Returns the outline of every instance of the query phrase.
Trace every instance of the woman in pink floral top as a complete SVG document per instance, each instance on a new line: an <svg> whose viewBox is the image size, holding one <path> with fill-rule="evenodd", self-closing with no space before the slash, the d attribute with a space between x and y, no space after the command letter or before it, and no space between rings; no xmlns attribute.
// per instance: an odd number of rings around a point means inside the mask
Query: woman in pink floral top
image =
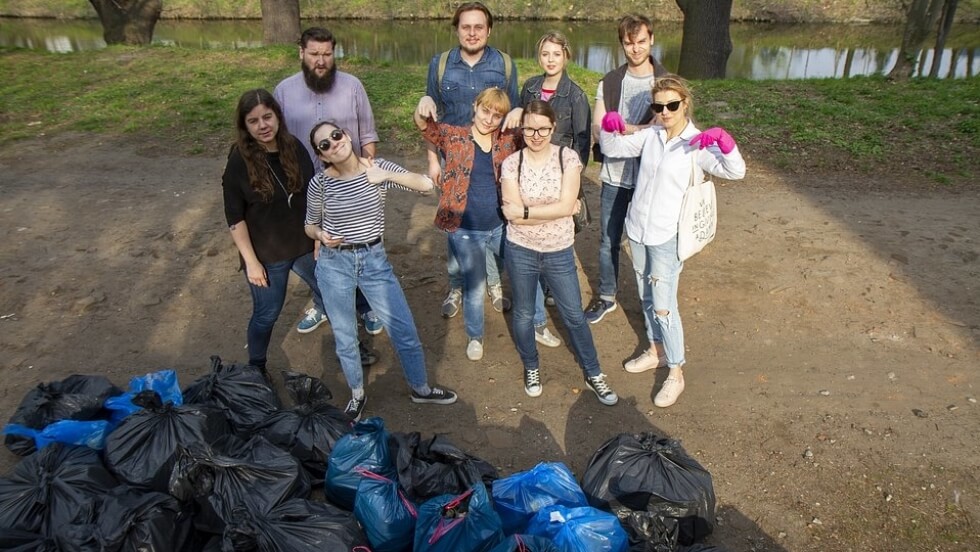
<svg viewBox="0 0 980 552"><path fill-rule="evenodd" d="M581 162L578 155L573 149L551 144L550 137L556 126L556 115L547 101L535 100L525 106L521 121L526 148L506 158L501 168L502 212L508 222L504 259L510 276L513 298L512 322L515 344L524 366L525 393L532 397L541 396L542 390L538 353L536 349L533 320L538 279L542 278L551 289L577 359L584 373L586 384L604 405L615 405L619 397L609 387L600 369L592 335L581 307L581 295L574 253L574 225L571 216L578 208Z"/></svg>

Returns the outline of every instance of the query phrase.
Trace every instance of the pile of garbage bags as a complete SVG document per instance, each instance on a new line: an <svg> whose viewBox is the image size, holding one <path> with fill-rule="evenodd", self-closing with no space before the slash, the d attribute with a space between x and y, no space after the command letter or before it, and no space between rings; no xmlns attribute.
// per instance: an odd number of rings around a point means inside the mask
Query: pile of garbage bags
<svg viewBox="0 0 980 552"><path fill-rule="evenodd" d="M211 358L211 372L181 390L174 370L163 370L132 379L125 391L100 376L76 376L40 385L26 395L4 430L7 449L25 458L0 483L0 551L195 551L504 552L636 552L709 551L722 549L700 544L713 528L715 499L710 475L674 441L651 434L618 434L596 450L580 482L563 463L546 462L501 479L493 465L456 447L443 436L424 437L419 433L389 432L380 417L354 423L331 402L331 393L317 378L284 371L284 385L293 406L284 407L261 369Z"/></svg>

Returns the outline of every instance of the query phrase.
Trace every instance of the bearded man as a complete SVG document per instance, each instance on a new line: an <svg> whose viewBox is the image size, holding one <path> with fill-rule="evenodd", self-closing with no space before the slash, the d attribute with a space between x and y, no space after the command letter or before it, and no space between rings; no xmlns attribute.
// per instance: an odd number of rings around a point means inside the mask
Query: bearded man
<svg viewBox="0 0 980 552"><path fill-rule="evenodd" d="M363 85L356 77L337 69L335 57L336 39L328 29L313 26L303 32L298 42L301 71L281 81L275 89L274 96L281 106L287 127L306 147L317 169L322 169L322 165L310 142L309 133L318 122L331 121L345 130L351 139L355 154L371 158L375 157L375 145L378 140L372 109Z"/></svg>

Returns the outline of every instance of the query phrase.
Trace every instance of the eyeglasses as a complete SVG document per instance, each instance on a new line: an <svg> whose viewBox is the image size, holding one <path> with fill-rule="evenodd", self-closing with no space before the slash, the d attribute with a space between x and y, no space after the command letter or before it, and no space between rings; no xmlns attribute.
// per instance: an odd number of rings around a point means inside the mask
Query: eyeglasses
<svg viewBox="0 0 980 552"><path fill-rule="evenodd" d="M679 108L683 100L675 100L665 104L657 103L653 103L651 107L655 113L662 113L665 108L671 112L676 112Z"/></svg>
<svg viewBox="0 0 980 552"><path fill-rule="evenodd" d="M323 140L318 143L317 148L321 153L324 153L331 149L333 143L338 143L342 140L344 136L344 132L339 129L334 129L329 135L329 140Z"/></svg>
<svg viewBox="0 0 980 552"><path fill-rule="evenodd" d="M549 136L552 132L554 128L553 127L533 128L527 128L523 128L523 133L525 137L532 137L536 135L540 137L545 137Z"/></svg>

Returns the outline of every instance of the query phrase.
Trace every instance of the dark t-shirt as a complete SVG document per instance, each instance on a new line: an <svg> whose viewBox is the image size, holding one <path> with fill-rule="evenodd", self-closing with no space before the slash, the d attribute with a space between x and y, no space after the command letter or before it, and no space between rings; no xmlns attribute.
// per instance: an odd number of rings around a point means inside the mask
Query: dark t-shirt
<svg viewBox="0 0 980 552"><path fill-rule="evenodd" d="M498 189L491 154L474 145L475 154L467 194L466 204L460 227L469 230L488 231L496 228L503 224L503 219L499 203Z"/></svg>
<svg viewBox="0 0 980 552"><path fill-rule="evenodd" d="M313 165L306 150L298 140L290 136L300 167L302 189L289 195L280 182L288 189L288 180L277 153L267 153L267 163L279 181L273 178L273 197L267 202L251 187L245 162L237 147L233 147L229 155L222 182L226 221L230 225L245 221L251 242L258 259L264 264L286 261L313 251L314 243L304 232L308 184L313 175Z"/></svg>

